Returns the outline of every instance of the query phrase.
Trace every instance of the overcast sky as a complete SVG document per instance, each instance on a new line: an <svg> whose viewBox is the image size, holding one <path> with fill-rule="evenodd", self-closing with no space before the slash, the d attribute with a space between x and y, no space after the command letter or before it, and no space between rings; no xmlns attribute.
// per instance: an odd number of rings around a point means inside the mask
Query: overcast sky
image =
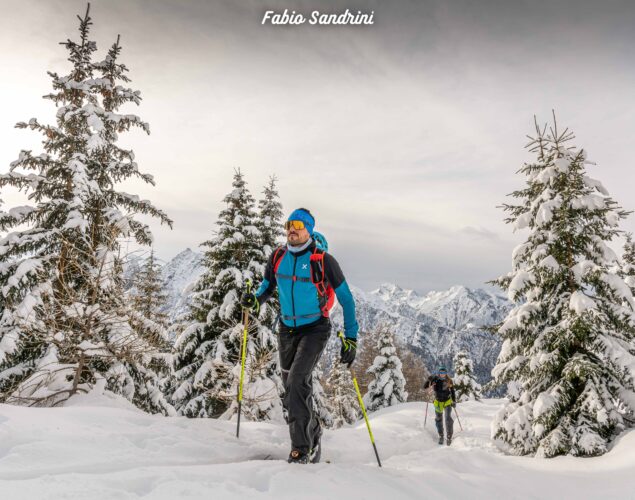
<svg viewBox="0 0 635 500"><path fill-rule="evenodd" d="M134 111L151 124L152 135L128 134L122 141L134 149L141 169L156 176L156 188L128 184L125 189L151 199L175 220L174 231L154 225L156 252L165 260L209 237L237 166L244 172L249 187L257 196L271 173L279 177L279 190L286 213L301 205L311 209L350 282L368 291L387 281L423 292L461 284L475 287L511 269L511 250L523 236L504 224L500 205L510 191L523 185L515 170L533 157L523 148L536 113L540 121L548 120L554 107L561 125L570 127L597 166L588 169L626 209L635 209L632 143L635 130L635 5L631 2L486 1L336 2L169 0L101 0L92 2L93 34L102 55L120 33L123 47L122 60L129 66L133 86L142 92L143 104ZM68 72L67 54L59 42L76 35L77 14L83 14L87 3L77 0L0 0L0 61L3 87L0 96L0 167L4 172L22 149L40 150L37 133L12 128L15 122L35 117L44 122L53 122L55 108L40 97L51 89L46 70ZM303 12L374 11L374 26L261 26L265 8ZM20 198L3 193L8 206ZM633 216L623 226L635 232Z"/></svg>

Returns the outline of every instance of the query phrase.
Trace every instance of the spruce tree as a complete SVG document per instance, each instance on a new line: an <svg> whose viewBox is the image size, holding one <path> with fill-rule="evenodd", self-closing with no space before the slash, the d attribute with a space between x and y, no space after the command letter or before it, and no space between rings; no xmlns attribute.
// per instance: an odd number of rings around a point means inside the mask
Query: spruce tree
<svg viewBox="0 0 635 500"><path fill-rule="evenodd" d="M168 378L171 372L171 344L169 338L170 324L167 313L165 313L167 294L164 290L161 268L154 255L155 251L151 250L150 255L141 264L138 270L132 277L131 288L128 292L131 307L134 312L134 321L139 331L144 332L146 340L159 351L153 360L153 367L162 380L162 386L169 382Z"/></svg>
<svg viewBox="0 0 635 500"><path fill-rule="evenodd" d="M226 206L219 215L216 236L201 245L207 248L202 263L207 269L195 285L189 320L190 324L178 337L175 346L175 391L172 398L180 414L192 417L231 416L235 413L240 369L240 345L243 334L242 315L239 299L249 280L254 284L261 280L263 265L263 254L260 244L260 233L255 224L255 201L247 188L242 174L236 170L233 182L233 191L224 198ZM280 404L279 395L271 389L281 387L275 340L270 329L253 318L248 339L243 408L248 417L263 419L274 415Z"/></svg>
<svg viewBox="0 0 635 500"><path fill-rule="evenodd" d="M622 260L620 270L620 275L631 289L631 293L635 296L635 242L633 242L632 235L631 233L627 233L626 240L623 250Z"/></svg>
<svg viewBox="0 0 635 500"><path fill-rule="evenodd" d="M359 339L357 347L357 352L355 360L355 369L359 387L367 387L374 378L372 374L367 371L373 365L375 358L379 353L377 346L377 342L379 334L379 328L371 328L366 331L360 331L358 334Z"/></svg>
<svg viewBox="0 0 635 500"><path fill-rule="evenodd" d="M276 179L273 175L263 190L264 197L258 202L258 215L255 224L260 232L260 248L262 252L262 267L259 274L261 277L264 273L264 269L271 254L284 240L285 233L283 229L283 216L282 205L279 200L279 195L276 186ZM277 291L275 291L268 301L260 309L258 315L258 320L272 330L275 328L275 323L279 308L279 303Z"/></svg>
<svg viewBox="0 0 635 500"><path fill-rule="evenodd" d="M332 428L337 429L341 427L345 424L352 424L358 421L361 415L361 411L350 372L345 364L335 362L326 381L327 408L333 420L332 424Z"/></svg>
<svg viewBox="0 0 635 500"><path fill-rule="evenodd" d="M282 207L276 185L277 180L275 176L272 176L262 192L264 196L258 203L259 216L256 223L261 235L262 249L265 258L268 258L272 251L284 240L285 234L282 221L284 216Z"/></svg>
<svg viewBox="0 0 635 500"><path fill-rule="evenodd" d="M168 316L165 312L167 298L167 294L164 289L161 266L157 261L154 254L154 250L152 249L149 256L141 263L138 270L132 277L131 284L131 288L129 292L133 308L137 312L145 318L152 320L161 330L159 336L167 338L167 332L169 328L169 321Z"/></svg>
<svg viewBox="0 0 635 500"><path fill-rule="evenodd" d="M513 453L552 457L558 455L592 456L605 453L610 443L628 425L623 410L633 412L635 381L635 358L631 352L633 299L631 292L614 270L617 257L607 244L619 233L618 222L627 215L608 194L600 182L585 175L586 153L569 145L574 136L567 130L560 132L555 121L548 131L536 125L536 135L527 146L537 155L536 161L523 166L520 171L526 178L526 187L511 194L520 202L503 206L510 215L506 220L517 229L529 229L529 237L512 252L513 271L493 282L508 291L509 298L517 303L498 330L504 341L493 374L496 385L508 384L510 400L497 415L492 427L492 436L506 442Z"/></svg>
<svg viewBox="0 0 635 500"><path fill-rule="evenodd" d="M72 71L62 76L50 71L54 91L44 97L57 105L56 124L47 126L35 118L15 125L42 133L44 153L38 154L23 150L8 172L0 176L0 188L11 187L26 193L30 204L0 213L0 230L8 234L0 240L0 282L2 313L0 320L0 402L45 406L61 404L73 395L99 386L123 395L138 406L152 412L172 413L172 409L158 389L158 376L151 367L158 350L135 321L136 315L124 298L121 261L119 257L121 239L128 237L143 245L151 244L152 236L148 226L136 218L138 214L154 217L171 226L171 220L148 201L117 189L120 183L133 178L154 185L152 177L139 171L133 152L117 146L118 135L135 127L149 133L149 126L136 115L118 112L121 106L141 103L140 93L128 87L127 67L119 61L121 47L118 37L103 60L95 61L96 43L88 38L92 22L87 8L85 16L79 19L79 41L66 40L63 44L68 51Z"/></svg>
<svg viewBox="0 0 635 500"><path fill-rule="evenodd" d="M413 352L408 345L397 343L397 347L400 354L400 358L402 362L402 372L406 381L405 389L408 394L408 402L419 401L426 401L429 393L423 386L430 374L429 370L421 357Z"/></svg>
<svg viewBox="0 0 635 500"><path fill-rule="evenodd" d="M456 393L457 401L460 402L471 400L481 400L481 387L475 379L473 371L473 362L466 351L458 351L453 360L454 374L453 381Z"/></svg>
<svg viewBox="0 0 635 500"><path fill-rule="evenodd" d="M373 365L366 371L374 377L368 386L368 391L364 396L364 403L368 411L374 411L408 401L407 400L408 394L405 389L406 381L402 372L402 364L394 344L394 335L391 329L386 325L381 325L378 329L377 347L378 353L374 360Z"/></svg>
<svg viewBox="0 0 635 500"><path fill-rule="evenodd" d="M312 399L313 409L322 426L326 428L333 428L333 416L329 410L328 400L321 381L322 377L322 370L319 363L312 375L313 388Z"/></svg>

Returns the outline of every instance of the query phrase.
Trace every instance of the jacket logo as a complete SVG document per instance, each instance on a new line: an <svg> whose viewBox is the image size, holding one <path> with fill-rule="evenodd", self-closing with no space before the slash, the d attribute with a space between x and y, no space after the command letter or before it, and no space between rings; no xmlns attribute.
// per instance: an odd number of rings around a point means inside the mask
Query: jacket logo
<svg viewBox="0 0 635 500"><path fill-rule="evenodd" d="M308 269L308 264L302 264L302 269L304 270Z"/></svg>

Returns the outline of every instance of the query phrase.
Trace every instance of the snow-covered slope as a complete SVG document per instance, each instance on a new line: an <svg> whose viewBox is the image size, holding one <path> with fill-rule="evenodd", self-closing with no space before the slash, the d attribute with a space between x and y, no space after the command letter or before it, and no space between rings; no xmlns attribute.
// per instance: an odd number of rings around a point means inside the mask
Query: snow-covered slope
<svg viewBox="0 0 635 500"><path fill-rule="evenodd" d="M632 465L635 461L635 431L625 434L607 455L596 458L565 457L549 460L506 456L489 440L489 423L501 401L469 402L458 405L464 432L457 432L452 447L437 445L431 414L424 428L425 403L408 403L374 413L370 419L383 467L378 469L364 423L324 432L324 457L332 462L315 465L290 465L284 461L289 451L287 426L279 423L241 423L241 439L235 439L235 422L147 415L119 398L87 395L70 402L75 405L62 408L26 408L0 404L0 489L3 498L14 500L79 499L219 500L232 499L391 499L592 498L629 498L633 493ZM275 460L260 460L270 453Z"/></svg>

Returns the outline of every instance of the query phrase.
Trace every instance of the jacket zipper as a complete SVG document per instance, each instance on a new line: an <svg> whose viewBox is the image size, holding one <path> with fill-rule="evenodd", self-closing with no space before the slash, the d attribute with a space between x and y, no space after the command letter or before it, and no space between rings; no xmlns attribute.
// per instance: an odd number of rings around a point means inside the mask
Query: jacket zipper
<svg viewBox="0 0 635 500"><path fill-rule="evenodd" d="M294 292L295 278L297 259L296 255L293 255L294 259L294 262L292 276L291 292L292 304L292 310L294 327L298 326L297 325L297 324L294 299Z"/></svg>

